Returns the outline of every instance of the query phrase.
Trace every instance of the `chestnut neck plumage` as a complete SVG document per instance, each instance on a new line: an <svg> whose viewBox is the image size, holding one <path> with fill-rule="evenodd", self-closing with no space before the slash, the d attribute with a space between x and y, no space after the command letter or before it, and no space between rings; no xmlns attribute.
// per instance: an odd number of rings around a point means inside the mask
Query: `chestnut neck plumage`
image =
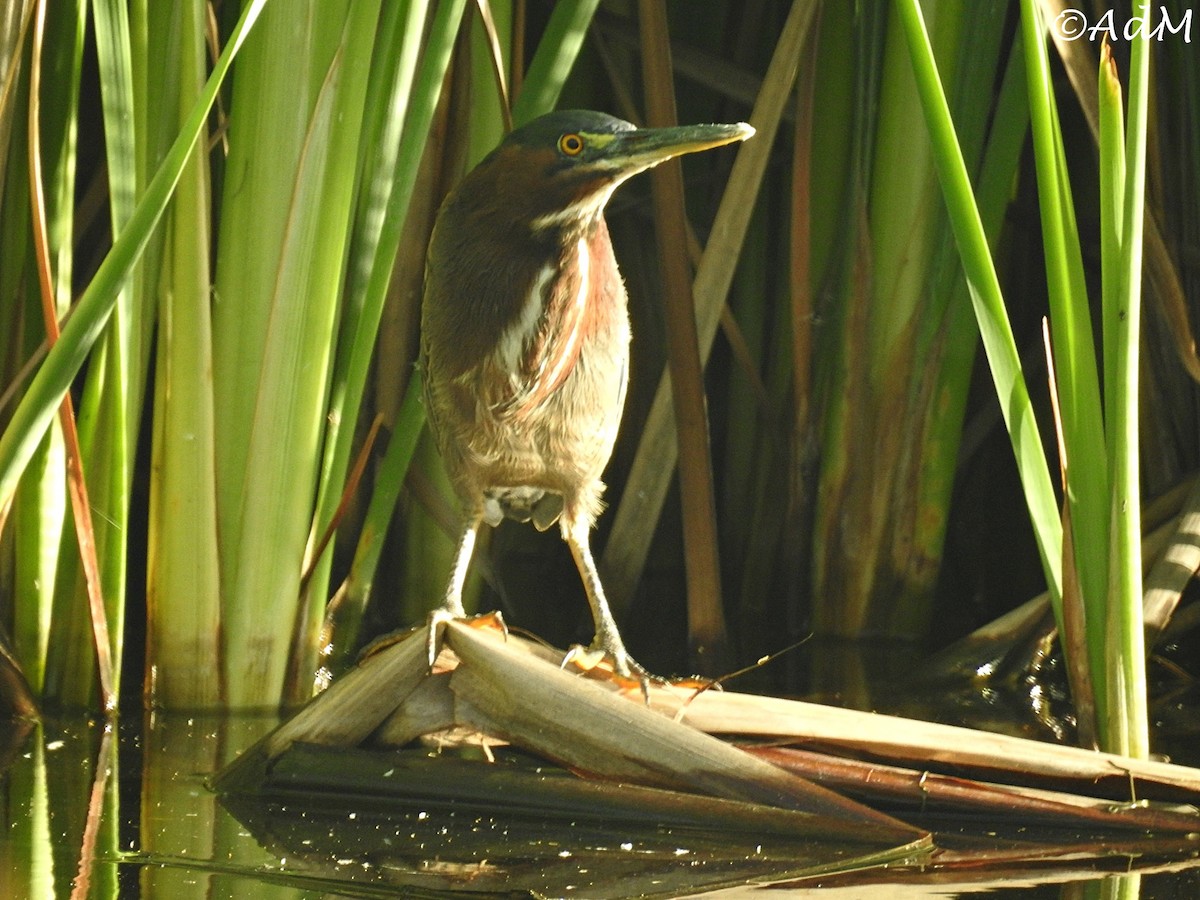
<svg viewBox="0 0 1200 900"><path fill-rule="evenodd" d="M582 239L589 255L604 254L609 258L593 260L605 271L613 254L602 212L619 181L596 178L560 185L553 191L524 190L524 182L536 180L537 171L514 174L511 168L481 166L464 180L439 219L434 240L443 245L439 256L448 267L443 275L453 282L454 304L463 317L472 321L474 327L464 330L493 340L520 320L531 292L544 273L553 273L553 278L564 278L578 263L578 246ZM547 284L546 297L553 295L552 286ZM499 176L509 179L504 185L498 183ZM513 197L521 198L513 209Z"/></svg>

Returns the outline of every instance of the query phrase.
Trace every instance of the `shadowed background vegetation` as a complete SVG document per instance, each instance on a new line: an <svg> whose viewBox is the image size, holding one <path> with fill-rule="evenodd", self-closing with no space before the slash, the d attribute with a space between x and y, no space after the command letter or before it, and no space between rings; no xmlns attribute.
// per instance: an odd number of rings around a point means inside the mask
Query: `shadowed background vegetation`
<svg viewBox="0 0 1200 900"><path fill-rule="evenodd" d="M1098 40L1048 41L1062 6L1051 0L898 0L894 3L463 0L276 0L240 3L17 0L0 21L0 358L2 381L0 608L10 664L45 705L150 704L171 708L270 707L302 701L374 635L419 621L445 587L456 515L423 423L415 366L424 246L441 197L509 128L557 106L599 108L639 123L672 100L680 122L749 120L759 131L745 146L683 161L688 208L655 218L647 175L618 191L608 216L631 299L635 338L631 392L597 541L604 578L633 655L655 671L725 673L809 638L889 640L923 657L1016 608L1024 610L941 658L951 671L1031 667L1055 626L1065 634L1077 700L1091 678L1102 721L1131 689L1123 733L1145 731L1141 601L1152 636L1187 641L1191 608L1170 622L1197 561L1186 479L1198 464L1194 344L1200 152L1200 62L1180 33L1155 41L1117 41L1102 67ZM586 604L569 557L556 537L505 524L478 555L470 596L560 646L590 636ZM842 654L817 641L756 674L761 688L794 691L858 685ZM692 308L703 370L664 371L669 341L691 337L675 310ZM1146 743L1081 723L1084 739L1143 753ZM691 286L670 277L661 253L685 247ZM708 427L677 429L674 407L696 409L704 397ZM674 82L666 88L643 60L670 61ZM1055 380L1051 380L1042 320L1048 315ZM1110 667L1126 688L1103 688Z"/></svg>

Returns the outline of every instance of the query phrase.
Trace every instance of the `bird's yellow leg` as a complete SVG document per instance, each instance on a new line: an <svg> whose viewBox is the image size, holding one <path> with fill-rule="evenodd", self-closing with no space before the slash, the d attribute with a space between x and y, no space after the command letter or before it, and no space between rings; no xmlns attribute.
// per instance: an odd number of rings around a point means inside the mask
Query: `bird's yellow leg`
<svg viewBox="0 0 1200 900"><path fill-rule="evenodd" d="M465 617L462 596L466 578L476 542L478 531L482 521L482 513L473 511L467 517L460 536L454 563L444 597L441 610L453 617Z"/></svg>
<svg viewBox="0 0 1200 900"><path fill-rule="evenodd" d="M463 589L474 549L479 528L482 522L482 512L472 510L466 517L463 529L461 533L449 581L441 605L430 612L427 623L427 647L429 666L433 666L439 651L441 624L454 619L465 618L466 614L462 600Z"/></svg>
<svg viewBox="0 0 1200 900"><path fill-rule="evenodd" d="M591 649L602 651L610 660L617 674L636 679L644 684L650 674L628 654L608 604L590 548L590 523L576 520L572 521L564 520L562 534L571 551L585 588L595 624L595 635ZM570 662L581 654L576 649L571 651L564 662Z"/></svg>

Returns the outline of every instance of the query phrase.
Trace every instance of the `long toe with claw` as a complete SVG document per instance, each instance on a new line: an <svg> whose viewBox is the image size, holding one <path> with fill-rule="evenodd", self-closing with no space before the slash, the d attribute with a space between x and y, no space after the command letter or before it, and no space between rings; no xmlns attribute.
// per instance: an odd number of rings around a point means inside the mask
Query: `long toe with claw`
<svg viewBox="0 0 1200 900"><path fill-rule="evenodd" d="M606 648L595 641L592 646L586 648L581 645L573 645L564 657L561 665L563 669L573 666L585 672L592 672L604 663L611 666L613 678L630 687L637 685L640 689L644 700L649 703L650 684L664 685L669 684L669 680L651 673L629 655L621 645L613 649Z"/></svg>
<svg viewBox="0 0 1200 900"><path fill-rule="evenodd" d="M441 646L441 635L444 625L463 616L443 607L439 607L431 611L428 616L426 626L426 641L428 665L432 669L440 652Z"/></svg>
<svg viewBox="0 0 1200 900"><path fill-rule="evenodd" d="M441 632L446 624L453 621L464 622L474 628L496 628L507 638L508 630L500 610L471 615L454 611L443 606L430 612L426 622L427 633L426 637L428 660L430 668L434 667L441 648Z"/></svg>

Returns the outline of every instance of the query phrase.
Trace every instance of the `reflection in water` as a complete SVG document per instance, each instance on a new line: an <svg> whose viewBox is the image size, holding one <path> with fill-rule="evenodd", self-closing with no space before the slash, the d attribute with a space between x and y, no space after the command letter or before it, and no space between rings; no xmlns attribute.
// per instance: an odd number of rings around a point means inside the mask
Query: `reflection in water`
<svg viewBox="0 0 1200 900"><path fill-rule="evenodd" d="M151 717L145 723L79 717L50 719L28 731L1 783L6 823L0 838L0 896L7 898L85 898L246 896L245 876L274 862L217 804L205 785L206 775L275 724L275 718L237 718ZM230 874L216 878L192 869L193 861L204 867L223 859ZM147 853L161 854L161 864L141 865ZM300 896L288 888L279 897ZM254 897L271 896L251 887ZM0 726L3 738L13 734Z"/></svg>
<svg viewBox="0 0 1200 900"><path fill-rule="evenodd" d="M369 751L295 746L275 763L268 778L249 795L231 795L224 801L264 844L311 875L406 889L466 889L539 896L677 896L706 887L789 878L928 857L921 840L899 850L863 829L861 836L838 841L817 830L823 820L803 813L658 789L585 781L516 751L499 751L494 762L407 750Z"/></svg>
<svg viewBox="0 0 1200 900"><path fill-rule="evenodd" d="M0 834L0 897L39 900L55 897L134 898L290 898L328 896L396 896L401 884L404 896L531 889L537 876L546 892L579 896L612 896L660 892L678 896L691 890L799 874L822 859L816 849L776 839L753 839L686 828L667 829L601 821L582 813L575 819L470 810L453 805L352 802L231 802L242 823L206 788L206 779L277 723L272 718L153 716L142 722L121 721L114 727L93 719L48 720L42 727L0 722L0 759L9 763L0 778L5 821ZM1160 865L1176 871L1132 877L1098 877L1083 859L1030 870L970 874L938 872L936 866L821 878L821 900L873 896L886 883L887 897L960 896L987 889L990 897L1065 897L1160 898L1200 896L1200 882L1192 862L1181 858ZM807 877L784 889L789 896L807 896L815 882ZM1108 861L1111 870L1150 862L1118 856Z"/></svg>

